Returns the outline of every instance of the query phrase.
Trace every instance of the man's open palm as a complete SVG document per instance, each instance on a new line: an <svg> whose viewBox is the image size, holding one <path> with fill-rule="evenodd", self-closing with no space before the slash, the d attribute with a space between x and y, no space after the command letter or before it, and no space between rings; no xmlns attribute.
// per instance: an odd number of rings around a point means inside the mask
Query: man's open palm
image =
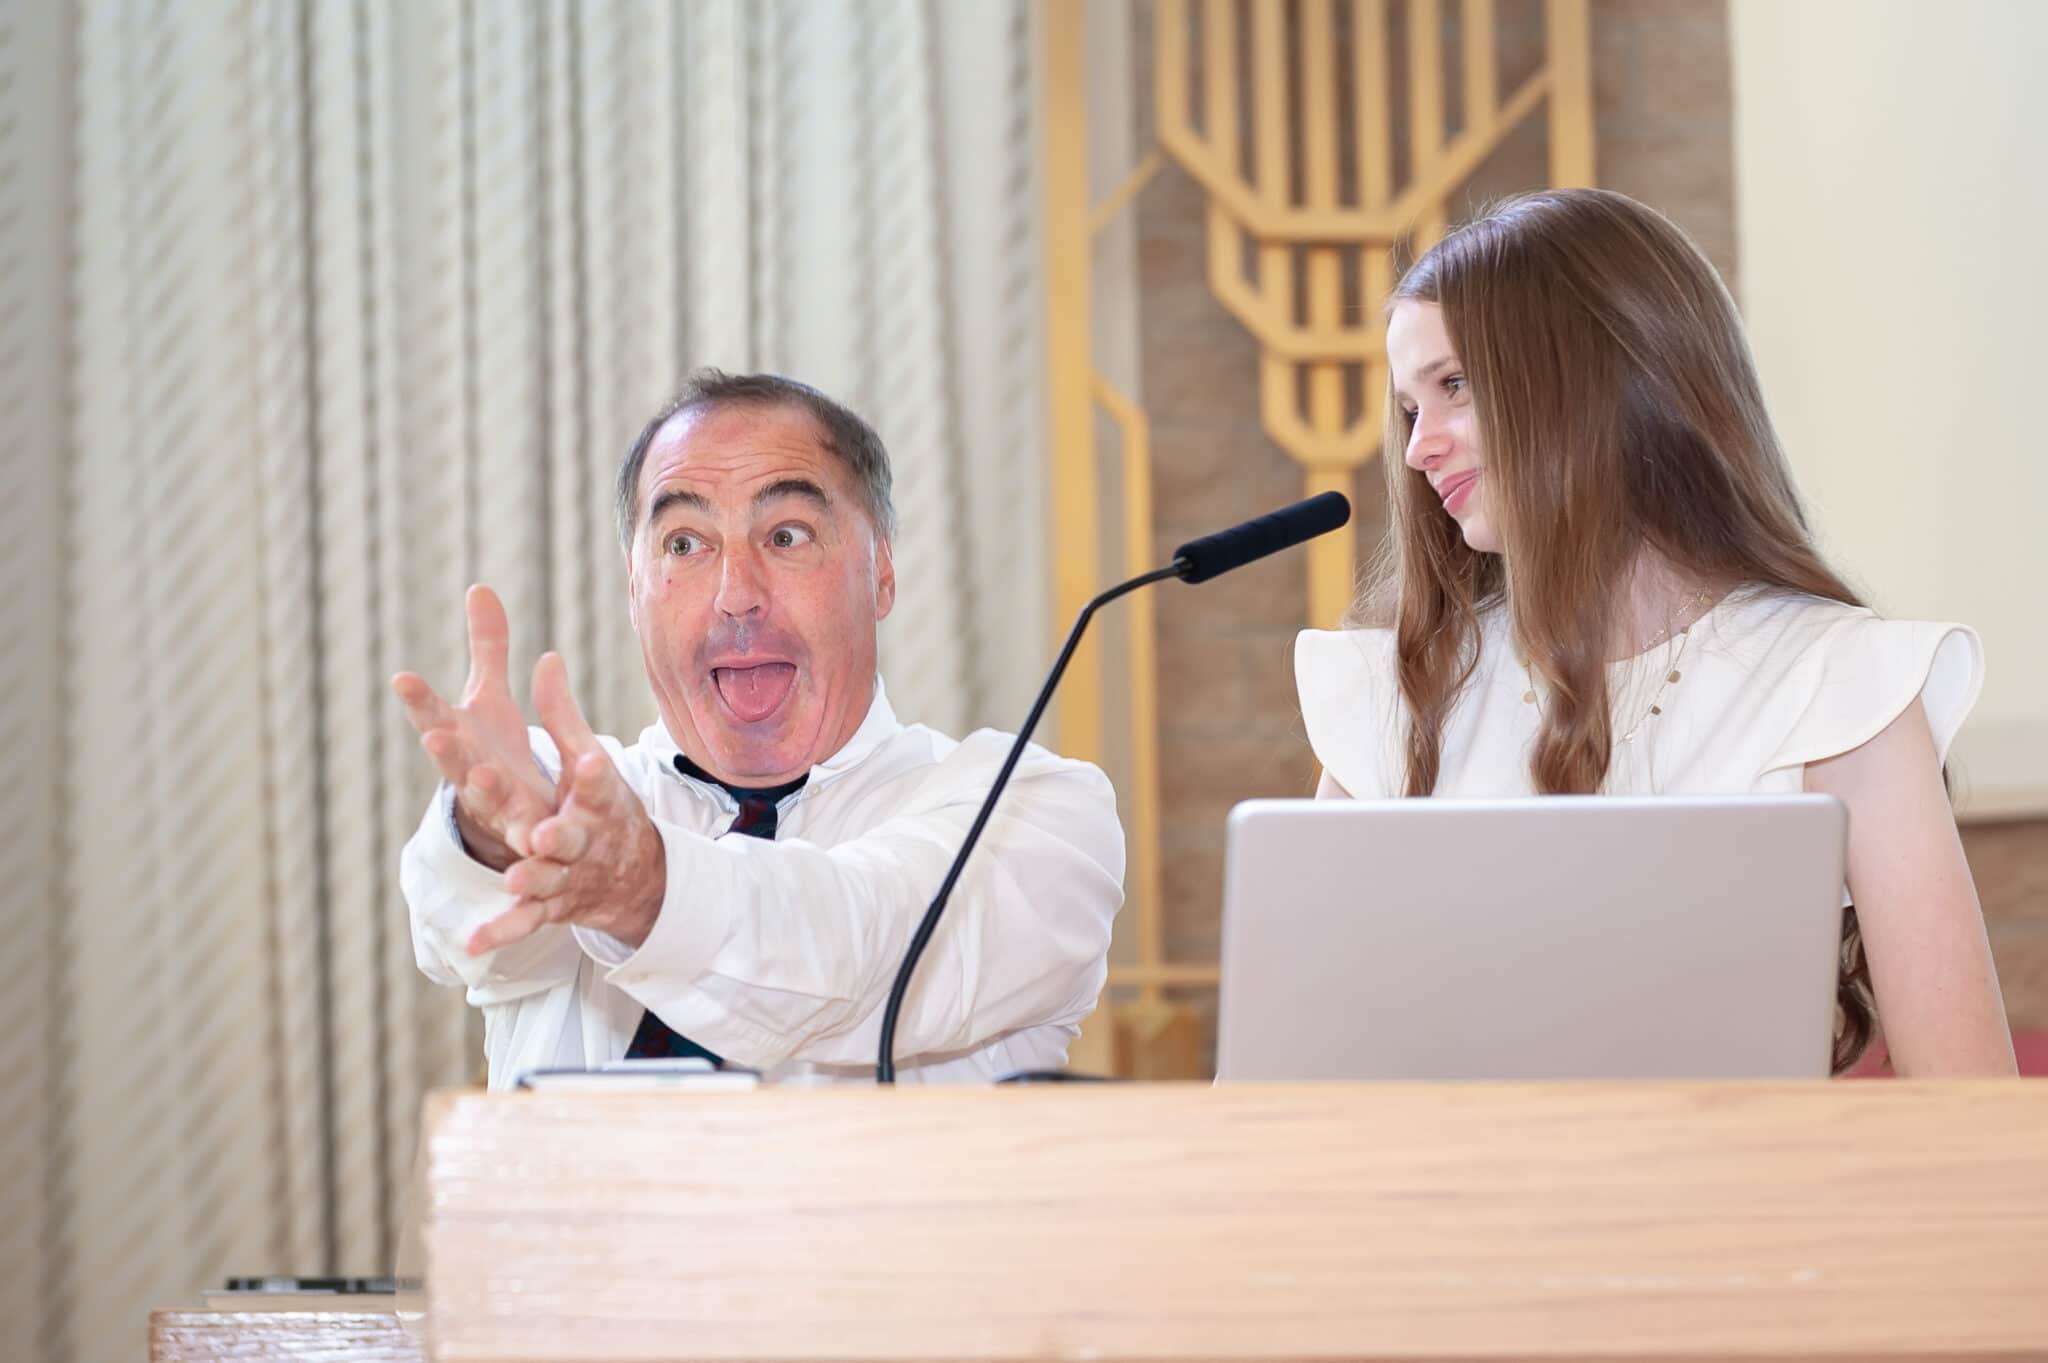
<svg viewBox="0 0 2048 1363"><path fill-rule="evenodd" d="M475 584L465 597L471 669L459 701L451 707L417 674L399 673L391 682L428 754L455 790L457 823L471 855L500 871L528 854L531 828L555 810L557 793L532 756L525 719L509 687L509 625L502 602L489 587Z"/></svg>

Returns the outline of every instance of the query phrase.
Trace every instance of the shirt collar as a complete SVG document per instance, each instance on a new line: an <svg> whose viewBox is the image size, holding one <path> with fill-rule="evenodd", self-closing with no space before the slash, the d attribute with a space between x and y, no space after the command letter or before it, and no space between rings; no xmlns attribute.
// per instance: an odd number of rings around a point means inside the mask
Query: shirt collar
<svg viewBox="0 0 2048 1363"><path fill-rule="evenodd" d="M888 700L882 679L878 674L875 679L874 696L867 714L862 723L842 747L812 769L811 778L813 784L854 769L903 729Z"/></svg>
<svg viewBox="0 0 2048 1363"><path fill-rule="evenodd" d="M888 700L882 678L877 674L871 705L860 726L842 747L812 768L805 791L815 790L819 785L855 768L903 729ZM641 742L669 772L676 772L674 760L682 749L660 720L643 732Z"/></svg>

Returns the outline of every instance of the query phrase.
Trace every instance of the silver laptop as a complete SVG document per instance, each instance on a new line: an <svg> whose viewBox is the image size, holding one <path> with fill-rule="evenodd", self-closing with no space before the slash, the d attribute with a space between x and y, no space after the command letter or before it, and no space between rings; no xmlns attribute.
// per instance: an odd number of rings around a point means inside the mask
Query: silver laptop
<svg viewBox="0 0 2048 1363"><path fill-rule="evenodd" d="M1827 795L1688 798L1556 797L1491 801L1256 800L1235 806L1227 825L1218 1052L1218 1080L1824 1077L1829 1073L1844 870L1846 810Z"/></svg>

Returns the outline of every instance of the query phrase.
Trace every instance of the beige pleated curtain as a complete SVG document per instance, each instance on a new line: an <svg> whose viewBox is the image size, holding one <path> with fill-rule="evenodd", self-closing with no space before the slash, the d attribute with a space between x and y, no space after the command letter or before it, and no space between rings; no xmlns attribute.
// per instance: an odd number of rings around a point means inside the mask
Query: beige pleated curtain
<svg viewBox="0 0 2048 1363"><path fill-rule="evenodd" d="M898 461L900 601L883 643L898 711L949 729L1015 722L1044 649L1039 271L1033 179L1030 8L1000 4L305 0L162 6L92 1L0 7L0 566L12 598L0 644L0 863L7 875L0 991L9 1054L0 1081L0 1358L140 1359L147 1312L238 1272L388 1271L421 1094L477 1070L478 1027L459 997L418 977L395 885L395 861L431 787L430 773L384 683L401 666L460 685L462 588L482 578L506 597L518 659L559 647L598 727L632 736L650 719L610 516L610 481L625 444L690 364L784 369L844 396L877 422Z"/></svg>

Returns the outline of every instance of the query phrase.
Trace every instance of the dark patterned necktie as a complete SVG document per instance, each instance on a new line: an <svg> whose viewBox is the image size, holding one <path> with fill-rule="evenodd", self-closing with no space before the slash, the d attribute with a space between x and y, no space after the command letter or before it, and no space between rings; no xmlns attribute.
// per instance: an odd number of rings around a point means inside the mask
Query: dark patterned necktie
<svg viewBox="0 0 2048 1363"><path fill-rule="evenodd" d="M721 787L739 803L738 813L727 832L772 840L777 832L779 801L803 787L809 774L774 788L753 788L734 786L718 780L680 752L673 760L678 772L687 777ZM627 1058L704 1058L719 1067L723 1058L672 1030L650 1010L644 1014L626 1053Z"/></svg>

